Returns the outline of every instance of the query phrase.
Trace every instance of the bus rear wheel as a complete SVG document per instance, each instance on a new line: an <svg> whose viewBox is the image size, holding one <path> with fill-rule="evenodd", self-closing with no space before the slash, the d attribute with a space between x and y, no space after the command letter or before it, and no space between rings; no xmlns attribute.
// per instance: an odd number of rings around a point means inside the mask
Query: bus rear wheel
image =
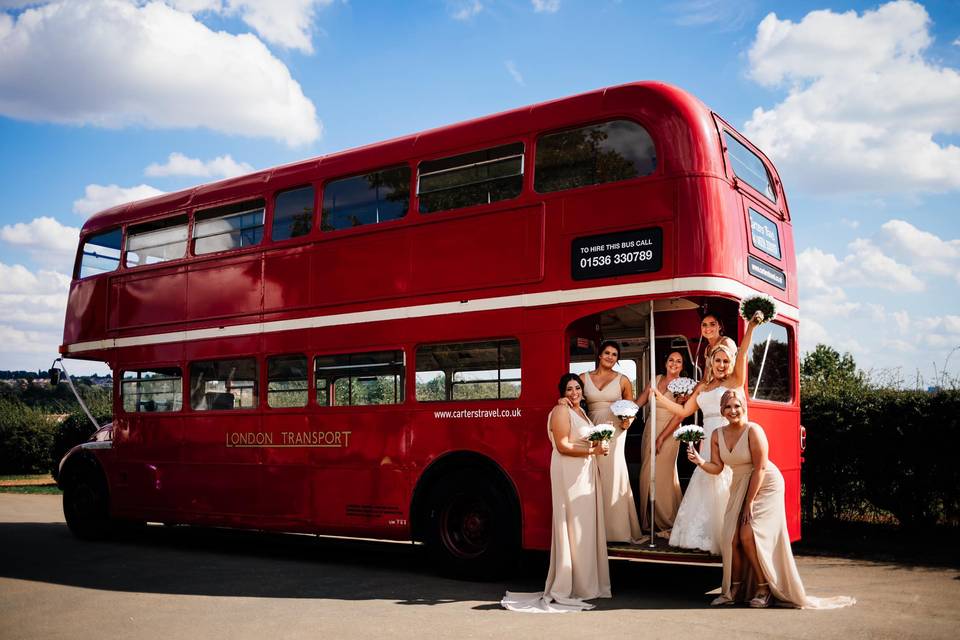
<svg viewBox="0 0 960 640"><path fill-rule="evenodd" d="M483 474L458 473L441 479L431 493L429 505L429 524L426 540L431 557L441 573L459 578L481 580L493 580L504 576L515 563L519 550L519 523L514 504L509 495L497 482Z"/></svg>
<svg viewBox="0 0 960 640"><path fill-rule="evenodd" d="M107 537L111 532L111 520L109 516L109 496L106 481L100 472L92 469L83 469L77 471L65 485L63 493L63 510L68 528L76 537L86 540L98 540Z"/></svg>

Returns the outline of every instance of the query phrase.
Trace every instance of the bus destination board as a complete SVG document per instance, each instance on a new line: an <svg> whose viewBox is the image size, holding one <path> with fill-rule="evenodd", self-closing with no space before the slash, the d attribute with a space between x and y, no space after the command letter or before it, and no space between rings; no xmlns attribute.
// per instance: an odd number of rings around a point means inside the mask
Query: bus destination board
<svg viewBox="0 0 960 640"><path fill-rule="evenodd" d="M577 238L572 241L571 270L573 280L581 280L659 271L662 267L663 253L663 235L661 227L621 231L613 233Z"/></svg>

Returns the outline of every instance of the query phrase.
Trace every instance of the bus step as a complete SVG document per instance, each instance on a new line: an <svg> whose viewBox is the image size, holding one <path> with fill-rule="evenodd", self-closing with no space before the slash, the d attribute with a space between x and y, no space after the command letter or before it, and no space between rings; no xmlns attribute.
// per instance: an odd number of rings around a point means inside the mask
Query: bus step
<svg viewBox="0 0 960 640"><path fill-rule="evenodd" d="M666 539L656 538L654 547L651 547L648 539L639 544L611 543L607 545L608 557L638 561L678 564L690 564L710 566L722 566L722 557L705 552L679 548L669 546Z"/></svg>

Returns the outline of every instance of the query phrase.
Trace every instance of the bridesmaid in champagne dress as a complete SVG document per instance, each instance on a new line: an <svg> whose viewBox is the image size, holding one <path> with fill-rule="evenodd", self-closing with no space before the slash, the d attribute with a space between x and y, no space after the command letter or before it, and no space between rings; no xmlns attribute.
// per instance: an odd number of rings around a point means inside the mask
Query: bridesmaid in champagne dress
<svg viewBox="0 0 960 640"><path fill-rule="evenodd" d="M655 437L656 454L655 473L656 494L654 504L655 514L654 521L661 534L672 527L682 496L676 462L680 444L670 436L682 420L673 416L662 401L657 400L656 425L655 436L649 417L643 434L641 449L642 461L639 477L640 516L642 531L650 530L650 510L648 502L650 491L650 436ZM680 377L684 363L682 354L676 350L667 355L665 363L665 374L657 377L656 386L665 397L676 402L677 400L667 387L670 382ZM638 402L641 406L647 403L650 391L646 389L639 397Z"/></svg>
<svg viewBox="0 0 960 640"><path fill-rule="evenodd" d="M606 539L611 542L629 542L639 539L642 535L625 457L626 431L610 410L611 404L622 399L633 400L633 388L628 378L613 370L619 359L620 347L615 341L608 340L601 343L597 366L594 371L582 374L584 397L588 406L589 417L593 424L613 424L615 433L611 441L611 455L598 459L604 505L606 529Z"/></svg>
<svg viewBox="0 0 960 640"><path fill-rule="evenodd" d="M576 374L565 374L560 381L560 391L571 403L572 407L557 405L548 418L548 436L553 446L550 469L553 510L552 538L549 570L544 589L542 593L525 593L507 592L500 604L513 611L540 613L553 613L586 610L594 607L585 600L611 597L606 541L604 534L604 512L600 497L597 461L610 451L608 443L592 444L586 439L593 426L581 408L582 382Z"/></svg>
<svg viewBox="0 0 960 640"><path fill-rule="evenodd" d="M845 596L818 598L806 594L793 557L786 523L784 483L780 470L768 459L767 439L761 426L746 421L746 402L741 389L730 389L721 397L721 411L728 424L714 432L710 443L714 462L707 462L691 447L688 452L689 459L707 473L718 474L728 465L733 471L731 490L724 516L721 538L721 551L723 558L723 574L722 593L710 604L717 605L732 605L747 592L755 595L748 603L755 608L767 608L774 597L778 604L800 608L829 609L849 606L855 603L855 599Z"/></svg>

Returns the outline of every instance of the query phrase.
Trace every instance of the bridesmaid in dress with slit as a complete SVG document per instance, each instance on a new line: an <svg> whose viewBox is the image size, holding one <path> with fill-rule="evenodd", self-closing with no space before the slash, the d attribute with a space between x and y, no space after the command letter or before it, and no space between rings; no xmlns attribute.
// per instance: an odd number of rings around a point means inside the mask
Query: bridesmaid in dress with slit
<svg viewBox="0 0 960 640"><path fill-rule="evenodd" d="M784 483L780 470L767 458L767 439L761 426L746 421L746 403L741 389L730 389L721 397L721 411L728 424L714 432L710 444L716 462L707 462L691 447L688 458L706 473L717 474L727 467L732 468L732 482L724 516L720 543L723 560L722 594L710 604L717 606L734 604L747 593L755 594L749 603L752 608L766 608L774 598L777 604L798 608L831 609L853 605L856 599L845 596L819 598L807 595L793 557L786 521Z"/></svg>
<svg viewBox="0 0 960 640"><path fill-rule="evenodd" d="M553 508L550 565L543 593L527 593L507 592L501 602L502 607L515 611L534 613L560 613L594 608L586 600L611 597L606 541L604 533L604 510L600 498L597 459L609 452L609 443L591 444L587 438L593 426L581 407L582 381L574 374L565 374L560 381L560 391L572 406L557 405L548 417L548 436L552 445L550 473Z"/></svg>

